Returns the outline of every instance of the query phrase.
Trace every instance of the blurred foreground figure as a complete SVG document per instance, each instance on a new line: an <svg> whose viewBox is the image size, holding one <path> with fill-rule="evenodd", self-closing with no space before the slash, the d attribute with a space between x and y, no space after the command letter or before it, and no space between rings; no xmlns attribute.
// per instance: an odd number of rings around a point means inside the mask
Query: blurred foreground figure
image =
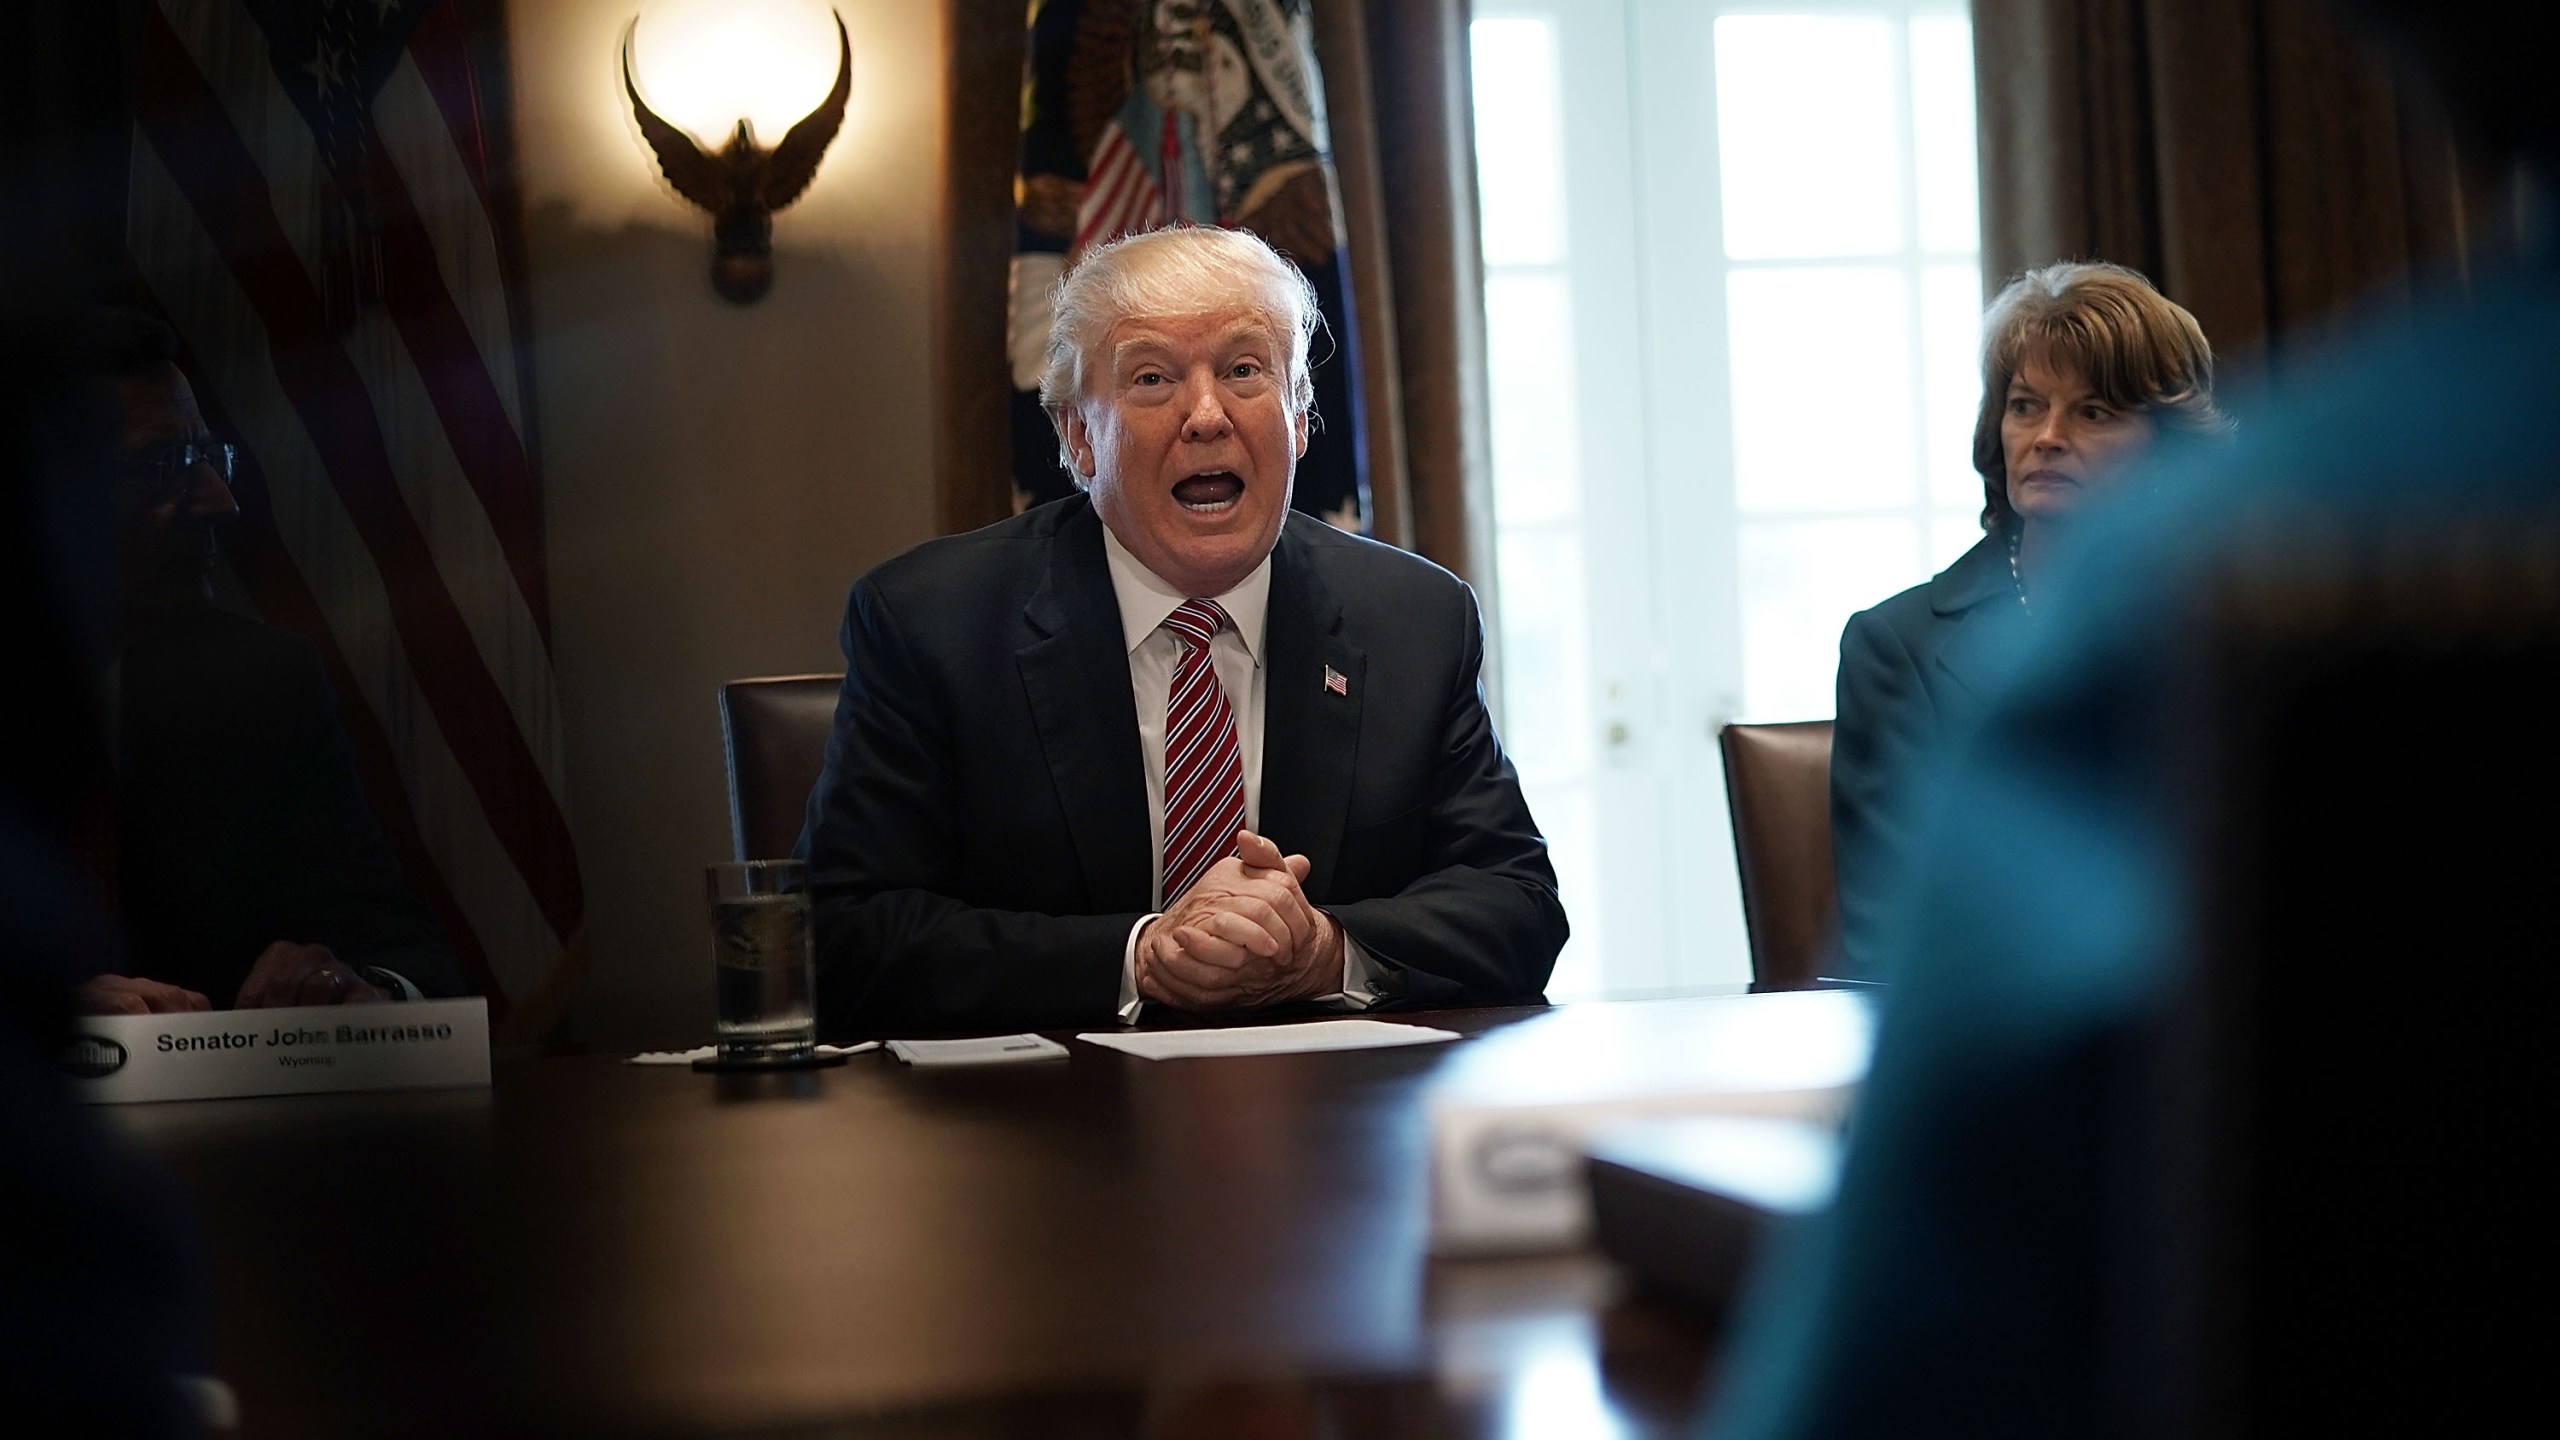
<svg viewBox="0 0 2560 1440"><path fill-rule="evenodd" d="M85 404L63 360L61 328L20 298L39 289L22 273L0 273L0 602L16 620L0 630L0 672L10 676L17 743L0 749L0 1396L8 1434L178 1436L199 1433L196 1376L208 1371L208 1300L202 1260L175 1184L117 1143L94 1109L75 1104L54 1056L70 1033L74 985L113 955L113 937L94 890L83 882L66 842L105 758L84 682L105 643L109 597L104 580L106 416Z"/></svg>
<svg viewBox="0 0 2560 1440"><path fill-rule="evenodd" d="M138 311L108 311L94 320L88 363L112 390L121 428L113 497L117 602L107 708L114 745L113 800L83 828L83 859L121 905L131 973L95 976L79 989L80 1008L91 1013L135 1013L388 1000L476 993L430 912L407 893L366 803L319 659L301 639L214 608L209 585L218 525L238 512L230 491L234 451L207 431L167 329Z"/></svg>
<svg viewBox="0 0 2560 1440"><path fill-rule="evenodd" d="M1837 1208L1773 1254L1741 1319L1706 1432L1720 1437L2478 1433L2537 1394L2539 1328L2526 1319L2550 1275L2546 1041L2560 934L2549 899L2560 783L2560 262L2546 233L2515 273L2302 379L2231 451L2187 465L2081 546L2075 592L1954 774L1921 861L1876 1064L1863 1094ZM2549 179L2560 125L2525 45L2485 7L2360 6L2428 69L2469 133Z"/></svg>

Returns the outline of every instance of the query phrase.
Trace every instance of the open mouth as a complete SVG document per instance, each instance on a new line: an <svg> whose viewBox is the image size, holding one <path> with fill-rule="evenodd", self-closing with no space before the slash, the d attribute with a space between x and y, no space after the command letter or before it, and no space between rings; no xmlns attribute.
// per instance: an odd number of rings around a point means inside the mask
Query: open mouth
<svg viewBox="0 0 2560 1440"><path fill-rule="evenodd" d="M1183 478L1172 487L1173 498L1186 510L1198 514L1216 514L1230 509L1240 501L1244 488L1242 478L1223 469Z"/></svg>

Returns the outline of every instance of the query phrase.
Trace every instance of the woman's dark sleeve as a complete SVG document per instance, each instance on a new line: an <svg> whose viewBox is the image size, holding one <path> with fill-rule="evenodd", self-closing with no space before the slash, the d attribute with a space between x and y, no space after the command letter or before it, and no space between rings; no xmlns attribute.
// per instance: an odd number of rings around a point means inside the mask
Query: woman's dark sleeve
<svg viewBox="0 0 2560 1440"><path fill-rule="evenodd" d="M1830 778L1833 852L1839 902L1841 968L1850 977L1877 978L1889 967L1890 917L1911 853L1913 824L1911 793L1918 767L1934 747L1940 727L1937 712L1906 640L1878 608L1853 615L1842 636Z"/></svg>

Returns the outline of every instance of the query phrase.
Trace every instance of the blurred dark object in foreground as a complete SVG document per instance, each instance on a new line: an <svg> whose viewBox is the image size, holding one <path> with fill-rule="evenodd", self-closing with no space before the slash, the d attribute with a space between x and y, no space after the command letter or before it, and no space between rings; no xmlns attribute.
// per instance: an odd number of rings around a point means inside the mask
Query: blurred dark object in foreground
<svg viewBox="0 0 2560 1440"><path fill-rule="evenodd" d="M1648 1290L1675 1299L1710 1320L1722 1322L1773 1225L1826 1208L1836 1191L1841 1141L1833 1126L1763 1117L1697 1116L1636 1122L1615 1128L1590 1144L1587 1169L1596 1245Z"/></svg>
<svg viewBox="0 0 2560 1440"><path fill-rule="evenodd" d="M104 753L93 679L103 651L113 581L105 472L111 429L70 348L73 317L42 284L52 273L32 266L0 272L0 616L0 672L10 679L14 741L0 752L0 1387L13 1433L159 1436L193 1433L195 1412L174 1377L207 1371L200 1257L179 1196L161 1173L133 1157L70 1098L53 1058L69 1027L71 986L107 965L115 946L97 885L71 861L66 840L103 780Z"/></svg>
<svg viewBox="0 0 2560 1440"><path fill-rule="evenodd" d="M2159 1434L2315 1431L2316 1415L2426 1414L2432 1434L2515 1394L2520 1301L2464 1301L2499 1281L2524 1298L2548 1272L2543 1195L2518 1178L2541 1142L2542 1088L2521 1083L2549 1017L2554 738L2549 539L2560 514L2560 250L2332 360L2217 456L2195 458L2096 524L2070 593L1968 751L1952 756L1833 1208L1772 1246L1727 1358L1713 1432L1728 1437Z"/></svg>
<svg viewBox="0 0 2560 1440"><path fill-rule="evenodd" d="M2200 752L2190 773L2199 944L2160 1037L2160 1265L2148 1265L2158 1354L2126 1351L2137 1432L2212 1438L2279 1433L2488 1433L2538 1399L2542 1335L2525 1317L2552 1278L2548 1084L2560 907L2560 497L2543 515L2346 531L2310 515L2268 515L2262 539L2242 536L2204 592L2205 626L2188 683Z"/></svg>

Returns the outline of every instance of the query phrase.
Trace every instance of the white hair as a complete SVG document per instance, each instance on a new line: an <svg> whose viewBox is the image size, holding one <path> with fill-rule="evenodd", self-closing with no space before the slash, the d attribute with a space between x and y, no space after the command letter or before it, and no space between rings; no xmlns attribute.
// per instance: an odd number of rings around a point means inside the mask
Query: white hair
<svg viewBox="0 0 2560 1440"><path fill-rule="evenodd" d="M1061 418L1084 394L1089 369L1114 326L1140 316L1191 316L1237 309L1258 313L1289 344L1282 386L1296 414L1312 414L1315 393L1308 359L1312 336L1323 320L1312 285L1298 268L1259 237L1246 231L1200 226L1178 225L1119 237L1087 251L1059 280L1052 297L1052 318L1040 388L1041 403L1060 432L1060 458L1080 487L1087 483L1066 444Z"/></svg>

